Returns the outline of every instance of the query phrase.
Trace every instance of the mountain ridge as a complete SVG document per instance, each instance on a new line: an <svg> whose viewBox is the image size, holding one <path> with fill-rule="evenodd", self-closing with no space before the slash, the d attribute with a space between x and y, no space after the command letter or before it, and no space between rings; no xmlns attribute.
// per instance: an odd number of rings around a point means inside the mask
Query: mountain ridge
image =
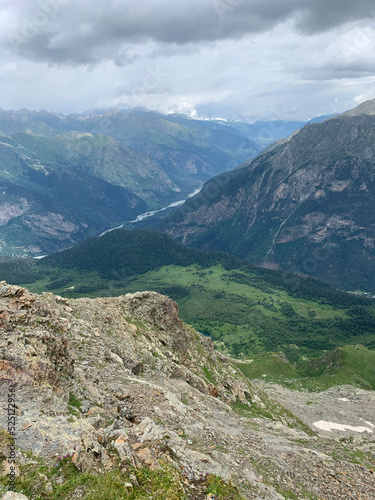
<svg viewBox="0 0 375 500"><path fill-rule="evenodd" d="M375 282L371 277L375 270L374 221L372 216L375 206L374 188L374 155L375 121L373 116L361 113L357 116L340 115L317 124L309 124L286 141L281 141L232 172L220 175L205 184L200 193L188 201L161 223L160 228L185 243L202 248L226 251L240 258L245 258L254 263L315 276L338 286L351 290L360 289L370 291L375 291Z"/></svg>
<svg viewBox="0 0 375 500"><path fill-rule="evenodd" d="M249 156L257 154L261 148L238 131L227 126L178 118L172 119L156 113L131 111L125 113L120 111L86 115L72 114L67 116L46 111L34 112L22 110L16 112L0 111L0 129L3 135L0 139L0 178L3 188L0 192L0 206L7 218L0 227L1 255L44 254L69 246L87 237L134 219L141 213L160 208L185 198L212 176L235 166ZM36 217L44 222L38 225L29 221ZM93 193L88 193L86 188L91 185ZM112 201L107 196L110 190ZM83 208L86 204L88 215ZM43 226L50 228L44 232Z"/></svg>

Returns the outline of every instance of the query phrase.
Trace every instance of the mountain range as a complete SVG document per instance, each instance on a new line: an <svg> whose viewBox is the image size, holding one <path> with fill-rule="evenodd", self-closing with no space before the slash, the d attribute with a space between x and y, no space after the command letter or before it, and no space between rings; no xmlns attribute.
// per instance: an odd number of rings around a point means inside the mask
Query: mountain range
<svg viewBox="0 0 375 500"><path fill-rule="evenodd" d="M334 118L314 121L269 145L262 151L250 141L257 125L204 122L140 111L97 111L66 117L48 112L0 112L0 245L0 325L0 385L9 402L0 413L0 495L3 499L68 498L225 500L302 498L374 498L375 305L369 293L348 293L335 287L374 291L374 172L375 100ZM153 231L109 229L185 196L212 175L223 170L183 205L154 222ZM7 491L12 470L16 493ZM10 452L16 457L14 468L9 467ZM44 252L50 255L36 259L29 256Z"/></svg>
<svg viewBox="0 0 375 500"><path fill-rule="evenodd" d="M233 169L243 162L255 156L266 146L302 126L303 122L278 120L251 124L218 120L195 120L182 115L166 115L144 110L92 110L82 114L65 115L46 111L0 111L0 218L0 255L37 255L49 253L72 245L84 239L133 220L140 214L167 206L185 199L215 175Z"/></svg>
<svg viewBox="0 0 375 500"><path fill-rule="evenodd" d="M265 267L291 271L320 278L343 289L375 291L375 171L374 167L375 149L375 100L363 104L354 110L318 123L308 124L287 139L281 140L268 147L261 154L232 171L219 175L206 183L199 194L188 200L162 223L161 228L184 243L200 248L223 251Z"/></svg>
<svg viewBox="0 0 375 500"><path fill-rule="evenodd" d="M66 116L50 112L8 111L0 110L0 211L1 215L0 242L2 255L40 254L58 250L134 218L147 210L156 209L185 198L212 176L229 169L260 151L261 147L243 135L238 128L216 122L190 120L182 117L171 117L143 111L112 111Z"/></svg>
<svg viewBox="0 0 375 500"><path fill-rule="evenodd" d="M62 160L73 167L88 170L103 179L130 189L144 198L158 206L174 201L194 190L202 183L218 173L236 167L240 162L256 155L263 148L249 138L249 125L245 124L214 121L200 121L177 115L163 115L155 112L138 110L121 111L117 110L89 112L82 115L63 115L46 111L36 112L22 110L15 112L0 111L0 131L7 136L12 136L18 132L22 132L46 139L38 141L35 153L43 160Z"/></svg>

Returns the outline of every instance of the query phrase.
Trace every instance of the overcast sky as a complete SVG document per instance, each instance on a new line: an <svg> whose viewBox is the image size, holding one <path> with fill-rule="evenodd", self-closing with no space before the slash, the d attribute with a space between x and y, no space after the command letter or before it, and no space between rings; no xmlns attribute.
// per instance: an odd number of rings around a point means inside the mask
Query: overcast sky
<svg viewBox="0 0 375 500"><path fill-rule="evenodd" d="M345 111L368 99L375 98L375 0L184 0L0 0L0 107L4 109L45 109L68 113L108 107L130 108L139 106L164 112L179 112L198 117L217 117L250 121L257 119L288 119L304 120L319 115Z"/></svg>

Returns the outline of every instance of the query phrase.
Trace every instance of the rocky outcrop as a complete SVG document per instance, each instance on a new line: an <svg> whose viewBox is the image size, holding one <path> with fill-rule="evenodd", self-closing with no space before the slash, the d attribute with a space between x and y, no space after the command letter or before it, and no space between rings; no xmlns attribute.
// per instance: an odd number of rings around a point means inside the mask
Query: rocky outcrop
<svg viewBox="0 0 375 500"><path fill-rule="evenodd" d="M52 464L58 460L72 464L79 474L101 474L123 469L159 471L167 466L174 468L187 499L206 499L205 478L218 476L238 486L243 498L281 499L291 492L301 499L311 495L326 499L349 498L352 493L361 498L375 496L371 473L364 465L361 469L346 456L338 461L329 456L332 439L320 438L299 419L245 378L231 359L215 351L212 342L179 320L177 305L167 297L151 292L143 292L112 298L70 300L50 294L33 295L25 289L0 282L0 391L5 395L11 386L15 389L17 427L15 439L17 450L16 461L22 475L29 474L41 459ZM49 478L40 473L29 477L35 491L51 496L63 479L57 473ZM0 442L0 453L5 465L7 457L7 435L3 431ZM365 436L366 457L375 459L369 436ZM3 403L0 421L0 428L7 431L7 413Z"/></svg>

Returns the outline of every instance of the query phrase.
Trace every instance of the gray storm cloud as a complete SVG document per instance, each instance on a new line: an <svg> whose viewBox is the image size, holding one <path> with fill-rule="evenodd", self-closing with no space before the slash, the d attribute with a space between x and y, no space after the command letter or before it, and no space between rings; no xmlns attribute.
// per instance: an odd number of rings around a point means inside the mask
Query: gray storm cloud
<svg viewBox="0 0 375 500"><path fill-rule="evenodd" d="M142 43L148 40L162 44L179 46L189 44L203 44L229 39L240 39L252 33L259 33L269 30L288 19L292 19L296 30L307 35L326 31L350 21L360 20L374 16L373 0L274 0L193 0L182 2L171 0L112 0L105 2L95 0L74 2L70 0L19 0L11 2L5 1L3 7L13 19L13 23L7 34L8 46L28 59L53 63L84 64L93 64L106 60L113 60L120 65L126 65L133 60L124 47L130 44Z"/></svg>
<svg viewBox="0 0 375 500"><path fill-rule="evenodd" d="M374 63L375 39L374 0L188 0L181 2L172 0L0 0L0 108L14 108L51 109L63 112L80 111L97 107L142 107L164 112L179 112L194 116L245 120L262 119L301 119L344 111L364 100L375 97L375 67Z"/></svg>

